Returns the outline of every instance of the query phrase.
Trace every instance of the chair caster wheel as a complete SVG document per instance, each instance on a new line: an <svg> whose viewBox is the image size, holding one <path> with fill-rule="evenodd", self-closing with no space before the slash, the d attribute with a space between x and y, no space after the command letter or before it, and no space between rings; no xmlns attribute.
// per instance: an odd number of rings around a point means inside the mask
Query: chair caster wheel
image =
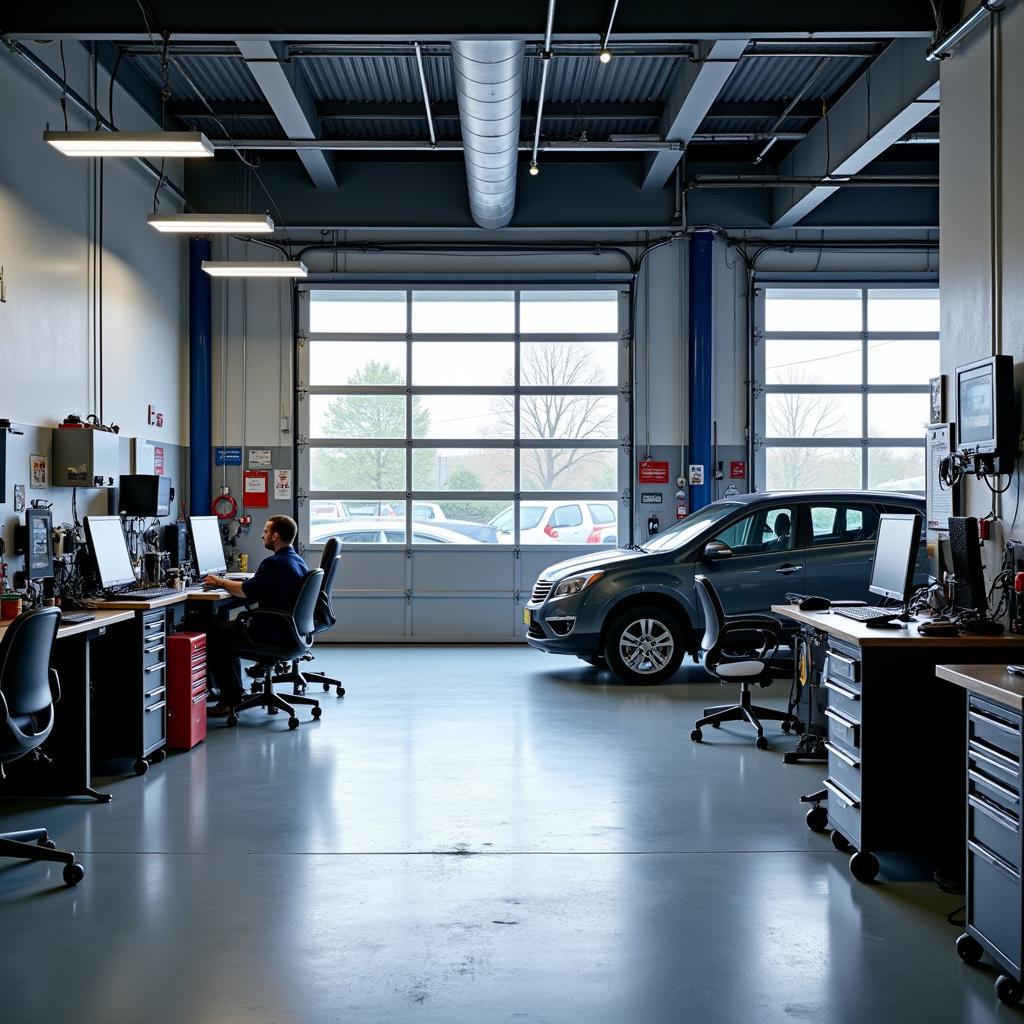
<svg viewBox="0 0 1024 1024"><path fill-rule="evenodd" d="M699 728L695 728L690 732L690 737L693 742L700 742L702 738L702 733Z"/></svg>
<svg viewBox="0 0 1024 1024"><path fill-rule="evenodd" d="M713 729L720 729L721 727L721 723L717 721L711 723Z"/></svg>
<svg viewBox="0 0 1024 1024"><path fill-rule="evenodd" d="M324 693L328 692L330 688L330 684L326 682L322 684L323 690Z"/></svg>
<svg viewBox="0 0 1024 1024"><path fill-rule="evenodd" d="M787 721L783 721L781 724L781 729L784 734L788 734L791 730L792 726L791 722Z"/></svg>
<svg viewBox="0 0 1024 1024"><path fill-rule="evenodd" d="M42 839L37 842L37 846L51 850L56 848L55 842L49 839Z"/></svg>
<svg viewBox="0 0 1024 1024"><path fill-rule="evenodd" d="M344 687L339 685L336 689L336 697L342 697L345 695L346 691Z"/></svg>
<svg viewBox="0 0 1024 1024"><path fill-rule="evenodd" d="M851 873L856 880L865 883L871 883L877 875L879 868L879 863L876 857L870 853L861 851L853 854L850 859L849 866Z"/></svg>
<svg viewBox="0 0 1024 1024"><path fill-rule="evenodd" d="M322 709L318 706L313 706L311 713L313 719L317 720L321 717L322 713Z"/></svg>
<svg viewBox="0 0 1024 1024"><path fill-rule="evenodd" d="M768 750L768 743L767 739L763 736L758 736L755 742L755 747L760 750Z"/></svg>
<svg viewBox="0 0 1024 1024"><path fill-rule="evenodd" d="M139 758L133 763L133 768L136 775L141 776L145 775L149 769L149 763L143 758Z"/></svg>
<svg viewBox="0 0 1024 1024"><path fill-rule="evenodd" d="M831 831L831 842L834 848L840 852L847 852L851 849L851 845L845 837L837 830Z"/></svg>
<svg viewBox="0 0 1024 1024"><path fill-rule="evenodd" d="M1000 975L995 982L994 988L996 996L1005 1006L1016 1006L1024 995L1024 987L1015 979L1007 975Z"/></svg>
<svg viewBox="0 0 1024 1024"><path fill-rule="evenodd" d="M289 729L297 729L300 723L297 717L292 716L288 720L288 725Z"/></svg>
<svg viewBox="0 0 1024 1024"><path fill-rule="evenodd" d="M85 874L84 869L79 863L75 862L64 867L62 874L65 885L71 887L76 885L83 880Z"/></svg>
<svg viewBox="0 0 1024 1024"><path fill-rule="evenodd" d="M960 935L956 941L956 951L959 958L965 963L971 965L978 963L982 956L983 952L983 948L968 932Z"/></svg>
<svg viewBox="0 0 1024 1024"><path fill-rule="evenodd" d="M164 761L167 755L165 749L161 748L156 751L151 755L150 760L152 764L160 763Z"/></svg>
<svg viewBox="0 0 1024 1024"><path fill-rule="evenodd" d="M808 828L817 832L823 831L826 827L827 823L827 812L825 808L820 806L811 807L806 814L805 819Z"/></svg>
<svg viewBox="0 0 1024 1024"><path fill-rule="evenodd" d="M226 719L226 725L233 728L238 726L238 717L233 714L229 714Z"/></svg>
<svg viewBox="0 0 1024 1024"><path fill-rule="evenodd" d="M802 735L805 731L806 728L804 723L798 719L792 723L792 728L793 732L797 735Z"/></svg>
<svg viewBox="0 0 1024 1024"><path fill-rule="evenodd" d="M268 708L268 713L272 715L274 715L278 714L279 709L275 707L270 707L272 708Z"/></svg>

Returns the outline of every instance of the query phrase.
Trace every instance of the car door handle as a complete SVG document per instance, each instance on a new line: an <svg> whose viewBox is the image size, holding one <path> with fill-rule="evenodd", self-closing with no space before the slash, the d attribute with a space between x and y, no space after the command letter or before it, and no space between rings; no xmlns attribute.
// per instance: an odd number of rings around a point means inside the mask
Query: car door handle
<svg viewBox="0 0 1024 1024"><path fill-rule="evenodd" d="M776 573L784 575L788 575L801 570L804 567L797 565L785 565L776 569Z"/></svg>

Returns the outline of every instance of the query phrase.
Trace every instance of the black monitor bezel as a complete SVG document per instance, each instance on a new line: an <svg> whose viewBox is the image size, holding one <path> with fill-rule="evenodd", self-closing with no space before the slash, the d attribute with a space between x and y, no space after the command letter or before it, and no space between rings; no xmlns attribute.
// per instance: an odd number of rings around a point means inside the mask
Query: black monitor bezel
<svg viewBox="0 0 1024 1024"><path fill-rule="evenodd" d="M124 525L122 517L118 515L98 516L87 516L83 520L90 555L99 586L105 590L109 590L137 583L137 578L133 570L132 576L121 580L106 582L102 579L96 556L90 521L96 522L112 520L118 522L129 556L129 564L132 564L131 553L127 545L127 540L124 536Z"/></svg>
<svg viewBox="0 0 1024 1024"><path fill-rule="evenodd" d="M1016 413L1013 396L1013 357L1006 355L992 355L954 367L954 393L956 402L957 430L957 451L963 455L976 455L1013 456L1016 452ZM991 436L981 440L964 440L963 411L961 407L961 384L965 377L973 376L983 369L988 369L991 383L992 423Z"/></svg>
<svg viewBox="0 0 1024 1024"><path fill-rule="evenodd" d="M31 580L39 580L54 577L54 552L52 532L53 528L53 518L50 510L29 508L24 511L26 515L24 555L25 559L25 578ZM32 526L35 519L45 520L48 524L46 532L47 538L48 561L45 569L33 569L32 558Z"/></svg>
<svg viewBox="0 0 1024 1024"><path fill-rule="evenodd" d="M871 594L897 601L906 606L912 592L914 572L920 548L923 517L920 513L880 513L872 562L871 578L868 589ZM902 594L874 584L875 569L877 562L878 547L882 532L884 521L902 521L913 520L915 528L914 533L914 541L910 549Z"/></svg>
<svg viewBox="0 0 1024 1024"><path fill-rule="evenodd" d="M193 516L191 515L186 518L187 523L188 541L191 548L193 565L197 573L202 573L203 571L199 565L198 556L198 550L195 541L193 526L193 520L198 519L206 521L211 520L216 522L219 530L220 520L215 516ZM227 573L227 557L225 553L223 566L219 567L221 573ZM212 572L217 573L215 568Z"/></svg>

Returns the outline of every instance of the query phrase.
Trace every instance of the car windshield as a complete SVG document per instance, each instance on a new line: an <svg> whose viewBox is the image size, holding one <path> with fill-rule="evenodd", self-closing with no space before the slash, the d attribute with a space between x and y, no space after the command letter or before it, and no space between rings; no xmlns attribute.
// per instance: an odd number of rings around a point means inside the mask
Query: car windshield
<svg viewBox="0 0 1024 1024"><path fill-rule="evenodd" d="M644 550L651 552L658 551L670 551L679 549L692 541L709 527L715 524L737 509L739 505L729 502L716 502L679 522L664 532L653 538L643 545Z"/></svg>

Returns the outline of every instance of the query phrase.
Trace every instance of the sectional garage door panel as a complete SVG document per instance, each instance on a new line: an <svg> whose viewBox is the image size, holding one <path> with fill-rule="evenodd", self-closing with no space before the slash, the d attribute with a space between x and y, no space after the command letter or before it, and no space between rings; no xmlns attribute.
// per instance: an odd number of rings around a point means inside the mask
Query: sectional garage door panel
<svg viewBox="0 0 1024 1024"><path fill-rule="evenodd" d="M413 634L418 637L428 636L438 639L516 640L521 638L522 631L515 626L518 608L512 597L480 597L468 598L446 597L415 597L412 603L412 620Z"/></svg>
<svg viewBox="0 0 1024 1024"><path fill-rule="evenodd" d="M494 550L449 552L445 550L413 550L413 588L416 593L448 592L453 593L478 592L482 593L497 592L508 594L512 589L514 581L515 559L513 550L505 547Z"/></svg>

